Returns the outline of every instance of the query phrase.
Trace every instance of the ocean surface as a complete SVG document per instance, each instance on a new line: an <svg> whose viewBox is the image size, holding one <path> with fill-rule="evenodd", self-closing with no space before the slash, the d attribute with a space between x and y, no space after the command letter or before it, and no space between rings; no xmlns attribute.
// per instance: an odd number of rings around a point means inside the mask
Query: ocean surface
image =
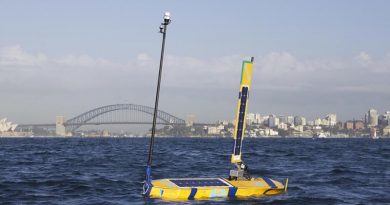
<svg viewBox="0 0 390 205"><path fill-rule="evenodd" d="M179 202L168 202L156 199L144 199L141 195L149 138L0 138L0 204L175 204ZM243 156L253 176L266 176L281 181L288 177L289 181L288 193L278 196L257 198L244 200L230 199L219 199L211 201L187 201L186 204L321 204L390 204L390 139L268 139L253 139L245 138L243 148ZM153 161L153 178L184 177L225 177L229 174L232 139L216 138L157 138Z"/></svg>

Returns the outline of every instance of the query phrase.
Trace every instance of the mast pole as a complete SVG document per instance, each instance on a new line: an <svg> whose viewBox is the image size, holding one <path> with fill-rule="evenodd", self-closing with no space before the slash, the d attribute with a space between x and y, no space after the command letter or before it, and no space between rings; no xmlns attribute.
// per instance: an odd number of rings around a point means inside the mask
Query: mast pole
<svg viewBox="0 0 390 205"><path fill-rule="evenodd" d="M146 169L146 177L143 189L143 195L148 196L149 196L152 186L152 180L151 171L152 159L154 144L155 133L156 127L156 122L158 110L158 107L160 88L162 71L164 54L165 46L166 33L167 29L167 25L169 25L171 21L169 12L165 12L164 17L164 22L159 26L160 31L163 35L162 42L161 54L160 59L159 70L157 86L156 93L154 110L152 128L151 136L150 140L148 157Z"/></svg>

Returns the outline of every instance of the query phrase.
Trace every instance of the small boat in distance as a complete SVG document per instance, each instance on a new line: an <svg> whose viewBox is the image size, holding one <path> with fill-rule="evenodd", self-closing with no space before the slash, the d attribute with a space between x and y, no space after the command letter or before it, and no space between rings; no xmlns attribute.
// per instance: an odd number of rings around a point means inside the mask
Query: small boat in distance
<svg viewBox="0 0 390 205"><path fill-rule="evenodd" d="M318 132L314 133L313 138L328 138L329 134L327 133L325 133L321 131L322 132Z"/></svg>
<svg viewBox="0 0 390 205"><path fill-rule="evenodd" d="M377 136L377 129L375 127L371 127L373 128L370 128L370 137L373 139L379 139L379 136Z"/></svg>

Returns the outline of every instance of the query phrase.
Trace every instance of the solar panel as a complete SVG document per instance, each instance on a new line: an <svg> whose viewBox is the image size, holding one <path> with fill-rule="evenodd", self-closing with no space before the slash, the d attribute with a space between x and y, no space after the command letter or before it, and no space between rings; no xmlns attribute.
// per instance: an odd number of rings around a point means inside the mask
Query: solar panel
<svg viewBox="0 0 390 205"><path fill-rule="evenodd" d="M170 181L180 187L230 187L230 185L223 181L219 179L170 179Z"/></svg>
<svg viewBox="0 0 390 205"><path fill-rule="evenodd" d="M240 103L239 113L237 129L235 146L234 151L234 155L239 155L241 151L242 140L244 123L245 114L246 110L246 106L248 94L248 87L244 86L245 87L242 87Z"/></svg>

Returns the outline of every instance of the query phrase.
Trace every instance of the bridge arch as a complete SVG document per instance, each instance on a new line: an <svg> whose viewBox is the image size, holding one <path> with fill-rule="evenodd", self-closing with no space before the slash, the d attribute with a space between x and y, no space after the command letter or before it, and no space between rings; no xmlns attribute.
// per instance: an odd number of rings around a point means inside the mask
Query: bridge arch
<svg viewBox="0 0 390 205"><path fill-rule="evenodd" d="M109 105L96 108L81 114L71 119L67 120L64 124L67 128L68 130L73 132L79 128L84 124L99 116L107 113L116 111L121 110L132 110L142 112L153 116L154 112L154 108L146 106L133 104L115 104L113 105ZM157 118L168 124L185 124L185 120L181 119L161 110L158 110L157 114Z"/></svg>

